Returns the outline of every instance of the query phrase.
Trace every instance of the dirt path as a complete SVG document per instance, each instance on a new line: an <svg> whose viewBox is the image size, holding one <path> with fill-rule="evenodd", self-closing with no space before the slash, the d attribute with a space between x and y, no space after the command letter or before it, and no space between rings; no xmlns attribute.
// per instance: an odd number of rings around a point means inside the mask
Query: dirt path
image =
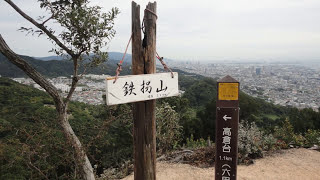
<svg viewBox="0 0 320 180"><path fill-rule="evenodd" d="M247 166L242 165L238 166L238 179L241 180L279 180L277 179L286 180L320 180L320 152L304 149L300 149L292 149L261 159L256 160L253 165ZM157 163L157 180L210 180L214 179L214 168L199 168L195 167L185 164L172 164L161 162ZM133 174L123 179L124 180L133 180Z"/></svg>

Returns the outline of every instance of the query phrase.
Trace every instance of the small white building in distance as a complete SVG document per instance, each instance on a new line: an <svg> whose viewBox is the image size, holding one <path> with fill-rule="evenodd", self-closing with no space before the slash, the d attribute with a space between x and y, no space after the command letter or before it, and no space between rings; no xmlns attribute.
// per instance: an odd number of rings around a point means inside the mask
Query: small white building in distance
<svg viewBox="0 0 320 180"><path fill-rule="evenodd" d="M62 91L63 92L69 92L70 88L70 86L65 84L59 84L61 83L57 84L54 84L54 85L57 89Z"/></svg>

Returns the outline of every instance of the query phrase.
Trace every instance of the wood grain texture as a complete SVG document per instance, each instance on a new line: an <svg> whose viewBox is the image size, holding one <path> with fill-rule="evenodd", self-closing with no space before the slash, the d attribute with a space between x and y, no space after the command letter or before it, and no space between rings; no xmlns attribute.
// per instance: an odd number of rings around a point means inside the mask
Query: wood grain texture
<svg viewBox="0 0 320 180"><path fill-rule="evenodd" d="M134 119L134 134L133 138L134 142L134 180L156 180L156 137L155 114L155 107L156 101L154 100L145 101L134 103L133 117ZM143 42L141 40L140 6L133 2L132 3L132 66L133 74L151 74L156 72L155 60L156 44L156 17L149 12L145 12L144 18L145 32ZM146 8L156 13L156 2L152 3L149 3Z"/></svg>

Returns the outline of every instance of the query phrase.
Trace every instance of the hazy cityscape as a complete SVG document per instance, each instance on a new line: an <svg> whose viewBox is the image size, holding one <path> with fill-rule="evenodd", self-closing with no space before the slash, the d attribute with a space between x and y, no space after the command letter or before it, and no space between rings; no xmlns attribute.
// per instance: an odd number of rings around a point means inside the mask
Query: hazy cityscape
<svg viewBox="0 0 320 180"><path fill-rule="evenodd" d="M281 63L203 63L187 62L181 63L172 63L171 66L188 72L200 74L204 76L211 77L217 79L224 77L226 75L230 75L239 81L241 86L241 90L252 96L261 98L267 101L284 106L291 106L299 108L311 108L317 111L320 106L320 67L315 64L315 66L309 65Z"/></svg>
<svg viewBox="0 0 320 180"><path fill-rule="evenodd" d="M194 73L213 78L218 79L226 75L230 75L240 81L242 91L252 96L261 98L267 101L284 106L291 106L299 108L311 108L316 111L318 111L320 104L320 67L303 65L299 64L263 63L211 63L189 62L172 61L169 65L173 68L177 68L187 72ZM102 96L105 90L105 84L104 79L109 75L97 75L89 74L83 76L78 85L72 98L72 100L96 105L104 103ZM66 96L71 84L71 77L58 77L49 79L55 86L58 89ZM41 87L28 78L14 78L14 80L23 84L31 85L41 90Z"/></svg>
<svg viewBox="0 0 320 180"><path fill-rule="evenodd" d="M72 100L86 103L94 105L103 104L103 101L104 102L102 97L105 92L105 84L104 79L109 75L99 75L87 74L89 75L84 75L82 79L79 80L78 84L72 97ZM62 77L50 78L49 80L62 94L65 98L66 97L70 89L71 81L71 77L66 77L60 76ZM20 83L32 86L38 89L43 90L43 89L30 78L14 78L12 79Z"/></svg>

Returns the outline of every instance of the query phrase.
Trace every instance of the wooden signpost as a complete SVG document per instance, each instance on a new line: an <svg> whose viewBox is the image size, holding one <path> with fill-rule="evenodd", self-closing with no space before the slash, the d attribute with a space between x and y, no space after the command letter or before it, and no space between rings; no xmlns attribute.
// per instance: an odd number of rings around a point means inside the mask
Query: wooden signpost
<svg viewBox="0 0 320 180"><path fill-rule="evenodd" d="M126 103L142 101L155 99L168 97L175 96L179 96L178 83L178 73L174 72L172 77L172 73L165 73L149 74L125 76L120 76L114 84L114 78L107 78L106 99L107 105L123 104Z"/></svg>
<svg viewBox="0 0 320 180"><path fill-rule="evenodd" d="M226 76L218 81L217 86L218 91L217 95L216 126L216 143L215 170L215 179L224 180L237 180L237 170L238 148L238 135L239 113L239 82L230 76Z"/></svg>
<svg viewBox="0 0 320 180"><path fill-rule="evenodd" d="M134 153L134 180L156 180L156 137L155 110L156 100L148 100L134 103L133 112L133 131ZM140 6L133 1L132 2L132 70L134 75L143 74L151 74L156 73L156 65L155 61L156 47L156 22L157 16L155 16L156 12L156 2L147 4L146 9L150 10L144 12L144 38L142 42L141 35Z"/></svg>
<svg viewBox="0 0 320 180"><path fill-rule="evenodd" d="M144 11L143 26L141 28L140 13L140 6L133 1L132 2L132 69L133 75L120 77L114 82L114 78L107 78L107 86L106 90L107 104L110 105L133 102L133 131L134 153L134 180L156 180L156 138L155 107L156 103L155 99L179 95L178 84L178 73L162 73L156 74L156 64L155 60L156 56L156 21L157 17L156 12L156 2L152 3L149 3ZM141 36L142 32L144 33L143 41Z"/></svg>

